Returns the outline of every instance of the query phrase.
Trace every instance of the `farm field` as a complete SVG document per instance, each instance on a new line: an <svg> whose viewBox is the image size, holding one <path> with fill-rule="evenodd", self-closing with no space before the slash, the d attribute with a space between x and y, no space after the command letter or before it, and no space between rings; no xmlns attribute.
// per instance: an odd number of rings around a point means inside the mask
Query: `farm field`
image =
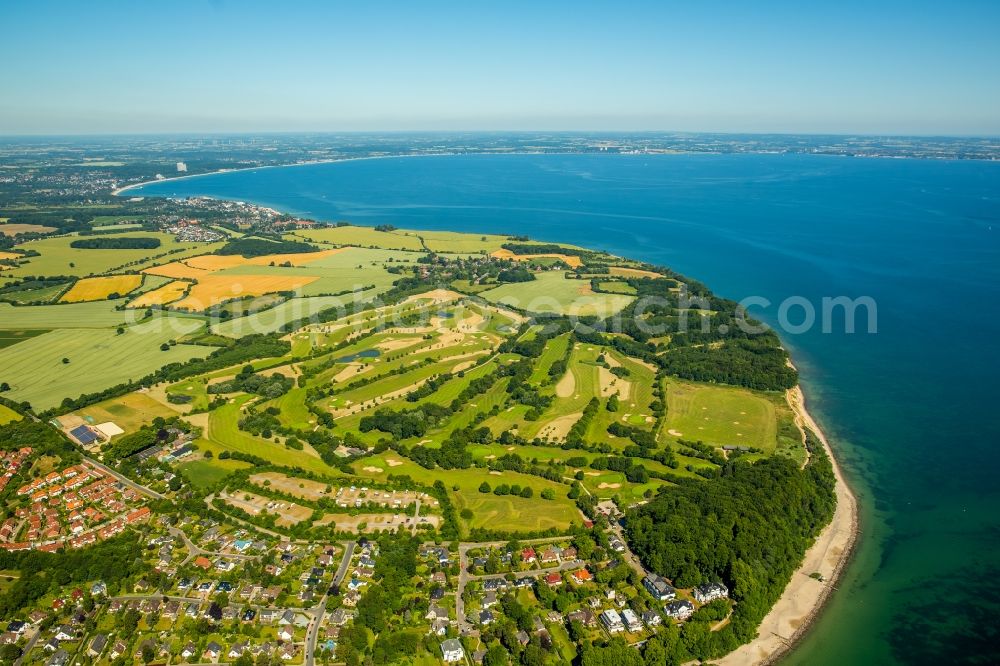
<svg viewBox="0 0 1000 666"><path fill-rule="evenodd" d="M62 297L59 301L68 303L104 300L114 294L123 296L131 292L140 286L143 280L143 276L135 274L120 275L85 278L78 280Z"/></svg>
<svg viewBox="0 0 1000 666"><path fill-rule="evenodd" d="M191 311L203 311L215 305L231 299L247 296L256 296L279 292L294 292L318 278L312 276L260 275L250 275L208 274L198 278L196 283L192 285L185 297L169 305L174 308Z"/></svg>
<svg viewBox="0 0 1000 666"><path fill-rule="evenodd" d="M242 317L235 317L211 327L212 332L231 337L241 337L250 333L270 333L278 330L286 323L310 317L327 308L342 307L354 301L350 297L328 296L297 298L290 299L274 307Z"/></svg>
<svg viewBox="0 0 1000 666"><path fill-rule="evenodd" d="M46 329L28 330L23 329L19 330L4 330L0 329L0 349L11 346L18 343L48 332Z"/></svg>
<svg viewBox="0 0 1000 666"><path fill-rule="evenodd" d="M117 303L106 301L95 302L30 306L16 306L6 303L0 303L0 329L48 329L71 328L106 328L139 322L143 316L141 312L125 310L119 312L115 308Z"/></svg>
<svg viewBox="0 0 1000 666"><path fill-rule="evenodd" d="M4 405L0 405L0 425L4 425L20 419L21 417L19 414L8 407Z"/></svg>
<svg viewBox="0 0 1000 666"><path fill-rule="evenodd" d="M300 291L300 295L305 296L339 294L358 291L373 287L380 292L389 288L398 277L388 272L385 265L414 263L421 254L380 249L355 248L351 247L333 252L301 266L259 266L239 265L220 271L219 275L274 275L313 278Z"/></svg>
<svg viewBox="0 0 1000 666"><path fill-rule="evenodd" d="M135 308L139 308L157 305L161 306L169 304L179 299L185 294L191 283L183 280L172 280L163 285L141 294L128 303L129 307ZM146 279L159 277L154 275L148 275Z"/></svg>
<svg viewBox="0 0 1000 666"><path fill-rule="evenodd" d="M3 222L0 225L0 234L10 236L15 236L24 233L47 233L55 230L54 228L40 225Z"/></svg>
<svg viewBox="0 0 1000 666"><path fill-rule="evenodd" d="M38 239L18 246L19 249L37 251L41 256L32 257L7 274L20 277L26 275L71 275L80 277L104 273L121 268L139 270L155 262L162 257L173 261L190 254L200 254L215 250L221 244L185 243L176 241L170 233L137 231L99 236L106 239L140 237L152 237L160 240L161 246L153 250L141 249L77 249L70 246L73 241L85 238L75 234Z"/></svg>
<svg viewBox="0 0 1000 666"><path fill-rule="evenodd" d="M192 332L202 325L199 321L171 318L167 321L157 318L149 322L127 328L121 336L109 330L64 328L52 331L0 350L0 371L12 388L5 396L16 401L29 401L34 408L42 410L57 406L66 397L75 398L81 394L99 391L125 381L138 379L168 363L185 361L204 356L212 351L211 347L179 345L173 346L167 351L160 351L160 345L185 332Z"/></svg>
<svg viewBox="0 0 1000 666"><path fill-rule="evenodd" d="M33 289L24 289L11 291L4 293L0 296L3 300L16 305L33 304L50 304L71 287L70 283L66 282Z"/></svg>
<svg viewBox="0 0 1000 666"><path fill-rule="evenodd" d="M479 294L482 298L532 312L580 316L593 316L606 317L619 311L633 301L634 297L627 295L594 293L588 280L566 279L562 271L549 271L537 275L535 280L529 282L505 284L483 292Z"/></svg>
<svg viewBox="0 0 1000 666"><path fill-rule="evenodd" d="M420 251L424 249L420 240L414 232L406 232L399 230L388 232L378 231L371 227L350 226L328 227L296 231L292 236L323 244L350 245L398 250Z"/></svg>

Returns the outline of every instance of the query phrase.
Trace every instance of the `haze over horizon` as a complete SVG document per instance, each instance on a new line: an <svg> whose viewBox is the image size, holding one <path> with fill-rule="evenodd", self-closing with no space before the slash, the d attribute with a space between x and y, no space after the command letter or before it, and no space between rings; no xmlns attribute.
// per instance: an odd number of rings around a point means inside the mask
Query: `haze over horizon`
<svg viewBox="0 0 1000 666"><path fill-rule="evenodd" d="M572 3L508 3L495 7L432 2L403 4L380 1L358 6L339 3L299 2L289 6L258 2L185 1L162 4L109 2L91 5L54 1L5 3L0 9L0 22L12 29L0 44L0 57L9 64L1 78L0 135L40 134L395 131L679 131L683 132L961 135L1000 135L1000 41L994 36L1000 12L997 3L846 2L826 9L779 1L751 7L722 1L670 8L657 3L591 5L585 13Z"/></svg>

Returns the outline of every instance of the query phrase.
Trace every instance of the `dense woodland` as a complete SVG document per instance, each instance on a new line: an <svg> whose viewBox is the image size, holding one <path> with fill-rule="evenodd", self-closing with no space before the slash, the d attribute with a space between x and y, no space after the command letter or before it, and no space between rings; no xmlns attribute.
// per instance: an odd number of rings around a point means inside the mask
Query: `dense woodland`
<svg viewBox="0 0 1000 666"><path fill-rule="evenodd" d="M228 242L216 252L220 255L240 255L246 258L276 254L287 254L319 251L317 247L306 242L282 240L277 238L269 239L258 237L245 237Z"/></svg>
<svg viewBox="0 0 1000 666"><path fill-rule="evenodd" d="M98 236L73 240L69 245L75 249L155 249L160 247L161 242L158 238L152 237L104 237Z"/></svg>
<svg viewBox="0 0 1000 666"><path fill-rule="evenodd" d="M689 622L666 652L669 663L718 657L753 638L761 620L780 595L813 539L832 517L835 504L833 464L814 440L811 460L803 469L787 458L770 457L751 464L738 460L725 465L720 476L709 483L686 482L664 487L652 501L627 513L626 527L630 545L648 567L683 587L721 579L729 588L736 604L728 625L716 632L696 628L697 622Z"/></svg>

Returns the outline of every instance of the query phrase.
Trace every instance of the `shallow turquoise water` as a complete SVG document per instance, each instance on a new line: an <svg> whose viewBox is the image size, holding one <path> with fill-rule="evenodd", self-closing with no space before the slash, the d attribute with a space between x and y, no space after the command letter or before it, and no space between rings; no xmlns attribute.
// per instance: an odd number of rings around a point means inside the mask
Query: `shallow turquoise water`
<svg viewBox="0 0 1000 666"><path fill-rule="evenodd" d="M667 265L701 280L728 297L765 296L774 306L756 313L776 323L778 302L799 295L819 309L823 296L873 297L878 305L878 333L844 334L842 321L828 334L818 326L804 333L781 332L800 368L810 408L827 431L862 503L864 536L852 564L819 623L786 662L795 664L1000 663L996 616L1000 606L1000 468L998 398L1000 319L1000 163L856 159L800 155L672 155L668 156L518 155L384 159L239 172L152 184L130 194L182 196L203 195L251 201L320 219L416 228L528 234L534 238L580 244Z"/></svg>

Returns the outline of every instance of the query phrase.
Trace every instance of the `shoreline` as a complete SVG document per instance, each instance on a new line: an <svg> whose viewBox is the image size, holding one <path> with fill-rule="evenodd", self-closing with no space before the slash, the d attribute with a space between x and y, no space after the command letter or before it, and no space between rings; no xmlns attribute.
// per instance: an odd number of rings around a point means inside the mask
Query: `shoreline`
<svg viewBox="0 0 1000 666"><path fill-rule="evenodd" d="M130 190L148 185L166 182L197 178L214 175L271 169L296 167L381 159L454 156L468 154L490 154L488 153L467 153L441 152L443 153L375 155L360 157L350 157L315 160L285 164L275 164L227 169L222 169L200 173L166 177L126 185L112 190L111 196L119 196ZM505 154L548 154L524 152L525 153L502 153ZM149 195L164 198L169 198L162 195Z"/></svg>
<svg viewBox="0 0 1000 666"><path fill-rule="evenodd" d="M803 430L813 430L830 459L834 470L836 505L833 516L804 554L802 564L797 568L780 596L759 625L757 638L722 657L711 661L719 666L770 666L779 662L792 651L810 630L824 609L853 554L860 534L858 501L846 481L839 463L823 431L806 408L804 392L799 384L786 392L786 399L795 416L796 425ZM270 165L195 174L138 183L115 190L114 195L148 184L224 173L365 160L407 157L431 157L457 155L462 153L438 153L414 155L389 155L323 160L282 165ZM822 575L822 582L809 576L816 572Z"/></svg>
<svg viewBox="0 0 1000 666"><path fill-rule="evenodd" d="M841 468L823 431L806 409L805 397L800 384L786 392L786 398L795 415L796 422L800 427L814 432L831 460L835 477L835 493L837 502L833 517L804 555L802 564L796 569L781 595L759 625L757 638L722 657L711 661L719 666L768 666L775 664L792 651L810 630L820 615L852 557L860 534L859 516L857 499L846 482ZM815 571L823 575L822 581L809 577Z"/></svg>

